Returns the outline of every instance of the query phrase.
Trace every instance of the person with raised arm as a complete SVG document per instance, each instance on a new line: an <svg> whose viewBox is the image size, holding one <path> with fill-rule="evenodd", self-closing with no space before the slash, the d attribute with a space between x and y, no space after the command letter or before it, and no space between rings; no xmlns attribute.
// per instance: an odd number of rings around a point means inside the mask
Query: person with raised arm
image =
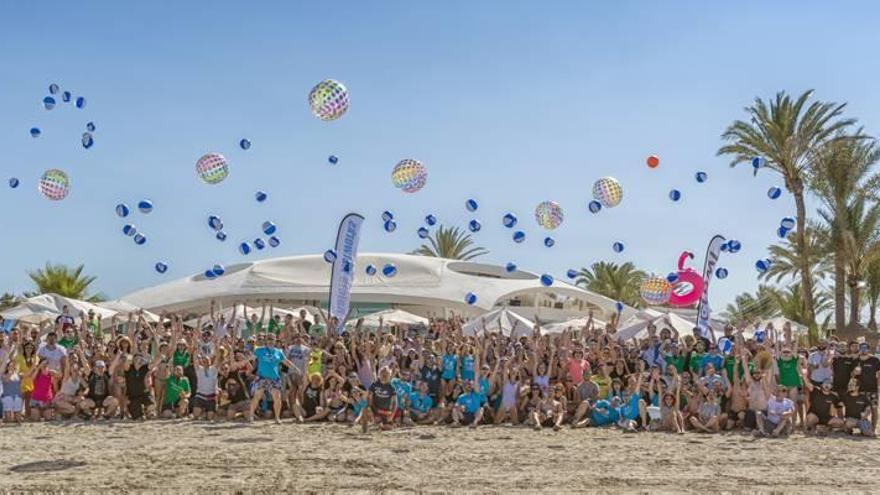
<svg viewBox="0 0 880 495"><path fill-rule="evenodd" d="M265 346L254 350L254 357L256 361L257 380L254 384L254 389L248 416L248 421L253 421L254 413L265 393L268 392L271 396L275 422L279 424L282 404L281 394L282 390L282 384L280 372L281 363L290 368L294 366L276 346L276 339L273 333L265 336Z"/></svg>

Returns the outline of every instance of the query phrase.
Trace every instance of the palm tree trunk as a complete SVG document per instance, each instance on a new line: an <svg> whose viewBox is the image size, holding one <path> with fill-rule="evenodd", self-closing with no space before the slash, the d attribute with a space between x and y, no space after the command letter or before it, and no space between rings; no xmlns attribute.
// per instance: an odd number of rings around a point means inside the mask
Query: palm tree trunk
<svg viewBox="0 0 880 495"><path fill-rule="evenodd" d="M813 297L813 283L811 269L811 259L805 233L806 225L806 216L804 198L803 184L798 180L791 189L793 193L796 205L796 241L799 249L802 254L800 270L803 287L803 293L805 312L805 323L808 327L808 335L811 343L815 343L818 338L818 332L815 319L815 309Z"/></svg>
<svg viewBox="0 0 880 495"><path fill-rule="evenodd" d="M835 250L834 259L834 275L835 279L834 288L834 292L835 330L843 329L846 324L846 315L845 311L846 301L846 291L847 287L846 280L846 273L844 260L844 256L840 247Z"/></svg>
<svg viewBox="0 0 880 495"><path fill-rule="evenodd" d="M861 295L861 289L859 286L859 280L854 275L849 285L850 289L850 301L851 305L850 310L850 319L849 326L854 330L860 329L860 317Z"/></svg>
<svg viewBox="0 0 880 495"><path fill-rule="evenodd" d="M869 306L870 316L868 324L868 328L872 331L877 332L877 325L876 316L878 299L870 296L869 292Z"/></svg>

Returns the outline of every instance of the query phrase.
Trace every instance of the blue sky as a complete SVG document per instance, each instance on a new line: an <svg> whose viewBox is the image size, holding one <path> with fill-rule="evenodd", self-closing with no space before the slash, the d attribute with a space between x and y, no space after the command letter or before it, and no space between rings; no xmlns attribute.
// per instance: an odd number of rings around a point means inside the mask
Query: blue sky
<svg viewBox="0 0 880 495"><path fill-rule="evenodd" d="M476 240L492 251L485 260L558 275L598 260L631 261L649 271L668 273L682 250L695 250L700 268L708 239L717 233L742 241L742 252L721 257L731 276L713 284L712 305L719 310L736 294L757 287L754 261L765 255L780 219L795 210L790 194L770 202L765 191L780 182L769 172L752 177L750 167L729 168L727 158L715 156L721 132L756 97L815 88L818 98L849 102L849 112L872 132L880 109L877 68L869 54L877 45L877 5L872 2L510 2L211 2L105 2L6 2L0 16L0 106L0 196L2 251L0 290L19 292L31 288L25 271L50 261L86 265L86 272L99 276L95 288L114 298L135 289L245 259L236 250L237 242L257 238L264 219L278 224L282 246L251 255L249 259L322 252L332 246L338 220L350 210L366 215L361 251L410 251L420 244L415 232L429 212L445 224L463 225L475 216L485 225ZM342 119L327 124L311 116L305 103L309 88L326 77L343 81L351 91L351 109ZM391 186L389 171L402 158L419 158L429 169L428 185L418 194L406 195ZM546 198L561 203L567 215L551 250L542 245L545 233L533 222L533 207ZM624 185L624 203L594 216L587 211L593 181L612 175ZM231 163L231 176L219 186L201 184L194 174L194 161L209 150L225 154ZM122 200L132 206L145 197L156 204L150 216L134 213L131 221L148 236L147 246L137 246L123 234L113 206ZM36 180L49 167L68 171L73 187L67 200L49 203L36 193ZM52 82L89 99L85 110L62 105L48 113L40 104ZM529 237L525 244L515 245L500 220L508 210L517 214ZM216 242L205 221L211 213L222 216L230 240ZM96 123L96 146L85 151L78 142L88 120ZM387 208L395 212L400 228L393 234L384 233L379 215ZM466 212L463 202L472 196L482 204L476 215ZM650 171L644 164L649 153L661 156L661 167ZM269 202L257 204L252 197L259 188L270 194ZM169 272L159 276L152 267L159 260L169 263ZM667 199L672 187L683 192L678 204ZM693 180L698 169L709 173L704 185ZM9 176L22 180L18 190L5 186ZM247 152L236 145L244 136L254 144ZM615 255L610 245L624 241L627 250ZM28 135L32 125L44 130L37 140ZM341 158L337 166L326 163L330 153Z"/></svg>

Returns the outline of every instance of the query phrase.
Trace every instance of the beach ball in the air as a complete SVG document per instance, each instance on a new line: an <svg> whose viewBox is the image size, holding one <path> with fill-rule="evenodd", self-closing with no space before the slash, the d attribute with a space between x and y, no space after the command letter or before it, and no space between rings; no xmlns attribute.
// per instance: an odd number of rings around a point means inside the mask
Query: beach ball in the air
<svg viewBox="0 0 880 495"><path fill-rule="evenodd" d="M624 251L625 247L623 243L621 242L614 242L612 246L613 251L616 253L620 253Z"/></svg>
<svg viewBox="0 0 880 495"><path fill-rule="evenodd" d="M382 213L381 217L383 222L391 221L394 217L392 213L392 212L386 210Z"/></svg>
<svg viewBox="0 0 880 495"><path fill-rule="evenodd" d="M242 150L247 150L251 147L251 143L248 139L244 138L240 140L239 145Z"/></svg>
<svg viewBox="0 0 880 495"><path fill-rule="evenodd" d="M390 278L390 277L394 277L397 273L397 267L393 264L389 263L384 266L382 270L383 275Z"/></svg>
<svg viewBox="0 0 880 495"><path fill-rule="evenodd" d="M262 225L262 230L265 235L269 236L274 234L277 230L277 226L273 223L269 221L265 221Z"/></svg>
<svg viewBox="0 0 880 495"><path fill-rule="evenodd" d="M675 189L672 189L669 194L669 198L673 201L676 202L680 200L681 196L681 192Z"/></svg>
<svg viewBox="0 0 880 495"><path fill-rule="evenodd" d="M167 271L168 268L166 264L162 262L157 262L154 267L156 272L163 274Z"/></svg>
<svg viewBox="0 0 880 495"><path fill-rule="evenodd" d="M543 229L552 230L560 226L564 219L564 212L560 205L554 201L543 201L537 205L534 212L536 221Z"/></svg>
<svg viewBox="0 0 880 495"><path fill-rule="evenodd" d="M332 249L325 251L325 252L323 256L324 260L328 263L333 263L335 262L337 258L337 253L333 250Z"/></svg>
<svg viewBox="0 0 880 495"><path fill-rule="evenodd" d="M29 130L31 137L36 138L40 136L41 135L41 131L39 128L35 127L31 128L30 131Z"/></svg>
<svg viewBox="0 0 880 495"><path fill-rule="evenodd" d="M774 186L773 186L768 189L767 195L771 200L775 200L781 196L782 192L781 188Z"/></svg>
<svg viewBox="0 0 880 495"><path fill-rule="evenodd" d="M149 200L141 200L138 204L138 208L140 212L146 214L150 213L153 209L153 203Z"/></svg>
<svg viewBox="0 0 880 495"><path fill-rule="evenodd" d="M698 171L695 175L695 178L698 183L704 183L707 179L708 178L707 173L702 171Z"/></svg>
<svg viewBox="0 0 880 495"><path fill-rule="evenodd" d="M212 267L211 271L214 273L215 276L222 276L225 272L225 268L222 266L224 265L216 264Z"/></svg>
<svg viewBox="0 0 880 495"><path fill-rule="evenodd" d="M719 279L725 279L728 275L728 271L726 268L720 267L718 268L717 268L715 272L715 276Z"/></svg>
<svg viewBox="0 0 880 495"><path fill-rule="evenodd" d="M370 264L365 267L365 272L368 276L372 276L376 275L377 271L377 269L374 265Z"/></svg>
<svg viewBox="0 0 880 495"><path fill-rule="evenodd" d="M46 110L51 110L55 107L56 103L56 101L53 97L49 96L48 96L43 99L43 105Z"/></svg>
<svg viewBox="0 0 880 495"><path fill-rule="evenodd" d="M427 179L427 171L425 166L417 160L411 159L403 159L394 168L391 175L392 181L395 187L407 193L414 193L419 191L425 186Z"/></svg>
<svg viewBox="0 0 880 495"><path fill-rule="evenodd" d="M616 206L621 202L623 194L622 186L620 184L617 180L611 177L604 177L595 182L592 189L593 197L605 207L612 207Z"/></svg>
<svg viewBox="0 0 880 495"><path fill-rule="evenodd" d="M466 208L469 212L474 212L480 207L475 199L468 199L465 204Z"/></svg>
<svg viewBox="0 0 880 495"><path fill-rule="evenodd" d="M569 269L566 274L569 279L574 279L577 277L578 273L579 272L573 269Z"/></svg>
<svg viewBox="0 0 880 495"><path fill-rule="evenodd" d="M765 166L766 165L766 161L764 157L757 156L752 158L752 165L755 170Z"/></svg>
<svg viewBox="0 0 880 495"><path fill-rule="evenodd" d="M432 226L436 225L437 221L437 217L432 214L428 214L425 218L425 222L428 226Z"/></svg>
<svg viewBox="0 0 880 495"><path fill-rule="evenodd" d="M758 272L761 273L765 273L769 268L772 262L768 259L762 259L764 260L759 260L755 263L755 267Z"/></svg>
<svg viewBox="0 0 880 495"><path fill-rule="evenodd" d="M420 227L417 232L417 234L419 238L424 239L428 237L429 233L428 229L424 227Z"/></svg>
<svg viewBox="0 0 880 495"><path fill-rule="evenodd" d="M147 240L145 236L144 235L140 233L136 233L133 239L136 245L143 245L145 244Z"/></svg>
<svg viewBox="0 0 880 495"><path fill-rule="evenodd" d="M255 194L255 198L257 202L265 202L268 197L267 193L263 191L259 191Z"/></svg>
<svg viewBox="0 0 880 495"><path fill-rule="evenodd" d="M660 162L660 160L658 156L654 155L650 155L646 160L646 163L649 168L655 168L659 166Z"/></svg>
<svg viewBox="0 0 880 495"><path fill-rule="evenodd" d="M280 240L277 236L272 236L268 238L268 243L270 247L275 248L279 246L280 244Z"/></svg>
<svg viewBox="0 0 880 495"><path fill-rule="evenodd" d="M328 162L333 165L335 165L337 164L339 160L337 156L333 155L330 155L328 158Z"/></svg>
<svg viewBox="0 0 880 495"><path fill-rule="evenodd" d="M117 215L121 218L125 218L129 215L130 211L129 207L125 204L121 203L116 206L115 210Z"/></svg>
<svg viewBox="0 0 880 495"><path fill-rule="evenodd" d="M502 224L507 228L512 228L517 224L518 220L516 216L511 213L506 213L502 219Z"/></svg>
<svg viewBox="0 0 880 495"><path fill-rule="evenodd" d="M677 282L679 278L679 276L677 272L671 272L666 276L666 280L671 284L673 284Z"/></svg>
<svg viewBox="0 0 880 495"><path fill-rule="evenodd" d="M555 245L555 240L551 237L547 236L549 237L545 237L544 242L545 247L551 248L552 247Z"/></svg>
<svg viewBox="0 0 880 495"><path fill-rule="evenodd" d="M513 235L513 241L517 243L521 243L525 241L526 237L526 234L522 231L516 231Z"/></svg>
<svg viewBox="0 0 880 495"><path fill-rule="evenodd" d="M596 214L594 213L598 213L602 208L602 204L598 201L594 200L589 203L588 207L590 212Z"/></svg>
<svg viewBox="0 0 880 495"><path fill-rule="evenodd" d="M250 245L246 242L242 242L239 246L239 252L243 255L248 255L251 251L251 249Z"/></svg>
<svg viewBox="0 0 880 495"><path fill-rule="evenodd" d="M546 287L552 286L554 282L554 280L552 276L548 274L545 274L541 275L540 280L541 284Z"/></svg>
<svg viewBox="0 0 880 495"><path fill-rule="evenodd" d="M196 163L196 170L197 174L202 181L208 184L217 184L226 179L229 173L229 166L224 156L218 153L209 153L202 156Z"/></svg>
<svg viewBox="0 0 880 495"><path fill-rule="evenodd" d="M791 230L795 228L796 222L794 218L788 217L786 217L781 220L780 225L780 226L785 228L787 230Z"/></svg>
<svg viewBox="0 0 880 495"><path fill-rule="evenodd" d="M308 96L308 102L311 113L316 117L325 121L333 121L345 114L349 107L349 93L347 89L341 82L331 79L322 81L312 88Z"/></svg>
<svg viewBox="0 0 880 495"><path fill-rule="evenodd" d="M63 171L58 169L49 169L43 173L38 185L38 189L40 193L44 198L55 201L63 200L69 194L70 188L70 181L67 174Z"/></svg>
<svg viewBox="0 0 880 495"><path fill-rule="evenodd" d="M476 303L477 299L477 296L472 292L468 292L465 297L465 301L468 305L472 305Z"/></svg>
<svg viewBox="0 0 880 495"><path fill-rule="evenodd" d="M640 285L640 295L643 300L650 305L659 305L664 304L668 301L672 291L672 286L665 277L649 277Z"/></svg>
<svg viewBox="0 0 880 495"><path fill-rule="evenodd" d="M389 233L391 233L395 231L397 227L397 224L393 220L389 220L384 223L384 230Z"/></svg>
<svg viewBox="0 0 880 495"><path fill-rule="evenodd" d="M8 183L10 188L14 189L18 187L20 183L19 179L14 177L9 179Z"/></svg>
<svg viewBox="0 0 880 495"><path fill-rule="evenodd" d="M253 242L254 247L258 250L261 250L265 248L265 242L260 238L256 238Z"/></svg>
<svg viewBox="0 0 880 495"><path fill-rule="evenodd" d="M508 262L505 267L506 271L509 273L515 272L517 269L517 265L512 262Z"/></svg>
<svg viewBox="0 0 880 495"><path fill-rule="evenodd" d="M468 227L470 231L475 233L480 231L481 229L481 224L478 220L474 219L469 222Z"/></svg>
<svg viewBox="0 0 880 495"><path fill-rule="evenodd" d="M135 226L131 224L128 224L124 225L122 230L123 234L130 237L135 235L137 234L137 230Z"/></svg>
<svg viewBox="0 0 880 495"><path fill-rule="evenodd" d="M214 215L210 215L208 218L208 224L211 229L215 231L219 231L223 229L223 224L221 220L218 216Z"/></svg>
<svg viewBox="0 0 880 495"><path fill-rule="evenodd" d="M215 238L219 241L223 242L227 239L227 235L225 232L221 231L220 231L216 233Z"/></svg>

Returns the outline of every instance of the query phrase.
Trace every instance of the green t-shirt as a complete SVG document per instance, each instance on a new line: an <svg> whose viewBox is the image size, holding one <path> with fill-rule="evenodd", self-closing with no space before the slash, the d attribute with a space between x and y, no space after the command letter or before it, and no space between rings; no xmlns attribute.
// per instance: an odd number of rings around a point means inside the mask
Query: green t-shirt
<svg viewBox="0 0 880 495"><path fill-rule="evenodd" d="M777 360L779 371L779 383L787 387L797 387L801 386L801 381L798 372L798 359L795 355L787 359L781 358Z"/></svg>
<svg viewBox="0 0 880 495"><path fill-rule="evenodd" d="M172 360L172 364L175 366L180 366L185 367L189 366L190 362L190 356L189 352L185 351L180 351L175 349L173 353Z"/></svg>
<svg viewBox="0 0 880 495"><path fill-rule="evenodd" d="M268 327L268 332L277 335L281 332L282 325L273 318L269 320Z"/></svg>
<svg viewBox="0 0 880 495"><path fill-rule="evenodd" d="M166 387L165 391L164 404L169 405L173 405L178 403L183 392L190 393L190 387L188 379L184 376L179 378L173 375L166 380Z"/></svg>
<svg viewBox="0 0 880 495"><path fill-rule="evenodd" d="M263 332L263 326L261 322L254 323L248 319L246 322L246 327L247 335L243 338L248 338L259 333Z"/></svg>
<svg viewBox="0 0 880 495"><path fill-rule="evenodd" d="M78 343L78 337L74 336L69 337L66 335L59 339L57 344L67 349L69 349Z"/></svg>
<svg viewBox="0 0 880 495"><path fill-rule="evenodd" d="M692 352L688 364L688 368L691 372L693 374L697 376L701 375L701 365L702 359L706 354L704 353Z"/></svg>
<svg viewBox="0 0 880 495"><path fill-rule="evenodd" d="M686 357L682 354L677 355L666 354L664 358L667 365L672 364L676 369L678 373L684 372L685 367L685 361Z"/></svg>

